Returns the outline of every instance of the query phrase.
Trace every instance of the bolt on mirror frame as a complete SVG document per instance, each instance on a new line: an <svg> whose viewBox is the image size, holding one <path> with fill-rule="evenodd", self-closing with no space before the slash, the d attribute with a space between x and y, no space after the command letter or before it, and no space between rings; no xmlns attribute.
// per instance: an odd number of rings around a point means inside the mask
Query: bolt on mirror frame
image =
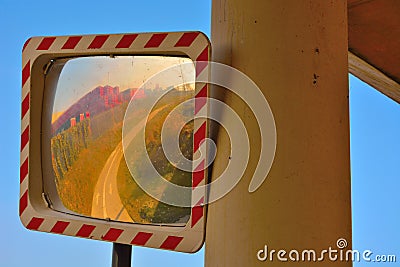
<svg viewBox="0 0 400 267"><path fill-rule="evenodd" d="M191 214L188 222L185 227L147 225L90 218L60 211L53 209L44 189L45 179L53 179L53 175L43 171L43 132L44 127L43 122L44 110L51 108L44 99L46 90L55 90L57 83L57 79L46 81L46 74L50 65L55 60L88 56L121 55L148 55L181 56L188 57L195 63L196 77L201 76L203 81L209 74L208 62L211 51L211 46L207 37L202 32L171 32L167 33L151 33L96 35L46 37L35 37L28 39L24 45L22 55L22 97L21 132L20 198L19 211L21 222L27 229L58 234L105 241L185 252L195 252L200 249L204 241L206 209L205 204L205 191L203 186L207 181L207 169L199 171L198 166L193 166L192 179L192 201ZM195 110L194 143L200 144L208 135L208 126L205 118L208 113L208 106L204 98L208 96L208 85L204 83L195 83ZM202 154L198 148L194 152L194 157L202 157L206 160L206 153ZM59 67L61 73L62 63Z"/></svg>

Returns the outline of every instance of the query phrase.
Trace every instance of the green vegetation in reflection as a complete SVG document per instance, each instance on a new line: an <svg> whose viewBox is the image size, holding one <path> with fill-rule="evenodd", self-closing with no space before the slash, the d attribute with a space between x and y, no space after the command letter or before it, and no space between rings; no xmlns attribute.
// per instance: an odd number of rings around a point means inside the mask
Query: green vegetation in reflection
<svg viewBox="0 0 400 267"><path fill-rule="evenodd" d="M144 158L147 154L158 173L165 179L175 184L188 187L192 186L192 177L190 172L183 171L173 166L166 157L162 148L161 141L161 130L164 122L168 114L180 103L193 96L193 92L171 92L158 103L153 110L158 110L154 117L146 123L145 137L146 151L141 147L143 142L139 137L133 139L133 140L127 149L134 149L133 157L128 159L132 173L130 172L124 159L121 163L118 174L118 181L120 197L128 213L135 222L146 223L166 224L175 223L186 223L190 216L190 208L178 207L165 204L149 196L137 185L132 176L148 179L152 182L151 186L160 195L172 193L168 188L161 184L156 184L156 180L150 179L152 174L145 162ZM191 160L193 152L193 120L184 126L180 133L179 140L179 145L182 152L185 157ZM174 127L179 127L183 125L185 120L189 115L189 120L193 118L193 105L185 105L185 112L174 117ZM172 131L166 131L167 141L173 140ZM191 195L181 196L190 206Z"/></svg>

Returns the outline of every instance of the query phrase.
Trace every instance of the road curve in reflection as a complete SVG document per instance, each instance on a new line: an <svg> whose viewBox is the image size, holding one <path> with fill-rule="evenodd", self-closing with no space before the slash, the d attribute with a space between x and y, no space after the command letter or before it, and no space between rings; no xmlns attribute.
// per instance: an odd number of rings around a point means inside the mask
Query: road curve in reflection
<svg viewBox="0 0 400 267"><path fill-rule="evenodd" d="M95 218L106 219L127 222L134 222L126 210L120 198L118 190L117 177L119 166L123 156L123 145L121 141L108 158L100 174L93 195L91 216ZM127 139L125 144L129 144L139 132L141 130L145 127L146 121L146 117L138 123L133 128L125 137ZM147 119L150 120L160 111L167 107L166 105L160 108L159 108L151 113Z"/></svg>

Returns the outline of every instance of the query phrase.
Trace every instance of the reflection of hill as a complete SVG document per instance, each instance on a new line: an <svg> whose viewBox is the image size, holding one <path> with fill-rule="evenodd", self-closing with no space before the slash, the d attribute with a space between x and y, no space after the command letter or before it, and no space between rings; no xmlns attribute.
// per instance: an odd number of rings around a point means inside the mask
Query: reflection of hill
<svg viewBox="0 0 400 267"><path fill-rule="evenodd" d="M83 119L88 117L92 117L97 115L114 107L124 102L128 102L134 94L136 98L141 98L145 96L144 91L140 91L136 93L137 89L128 89L120 93L118 86L114 87L106 85L108 86L99 86L94 89L88 93L71 106L61 115L52 123L52 129L53 135L58 133L71 127L71 120L78 122Z"/></svg>

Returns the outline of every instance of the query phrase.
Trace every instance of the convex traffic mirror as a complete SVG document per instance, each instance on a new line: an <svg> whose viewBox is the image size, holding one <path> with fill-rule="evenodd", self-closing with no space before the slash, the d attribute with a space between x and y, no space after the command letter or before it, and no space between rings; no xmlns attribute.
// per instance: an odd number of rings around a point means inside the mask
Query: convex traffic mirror
<svg viewBox="0 0 400 267"><path fill-rule="evenodd" d="M207 171L202 168L207 153L200 153L199 144L207 137L208 127L205 118L207 114L207 105L204 99L208 94L207 84L196 82L196 77L209 74L207 64L210 51L209 40L201 33L195 32L176 33L35 37L26 42L23 53L20 218L28 229L107 241L189 252L197 251L203 243L205 214L203 185L206 181ZM177 193L169 184L191 189ZM164 200L173 198L177 201L173 203Z"/></svg>

